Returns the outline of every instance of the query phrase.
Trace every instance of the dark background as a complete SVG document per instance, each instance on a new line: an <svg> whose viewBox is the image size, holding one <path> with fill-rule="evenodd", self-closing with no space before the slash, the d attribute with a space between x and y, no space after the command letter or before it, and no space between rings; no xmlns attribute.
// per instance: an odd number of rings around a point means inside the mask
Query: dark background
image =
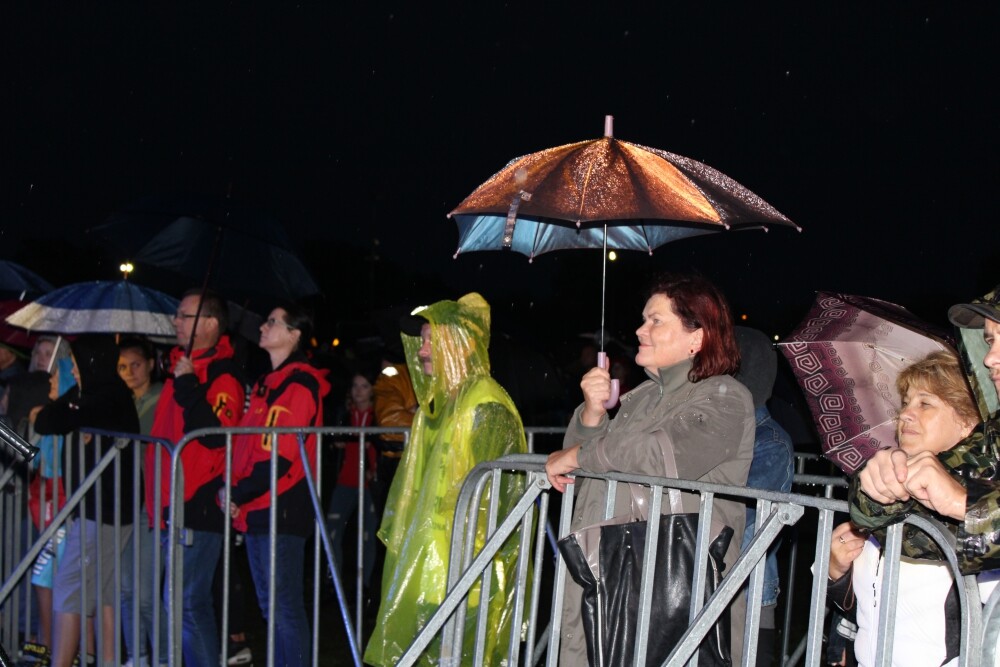
<svg viewBox="0 0 1000 667"><path fill-rule="evenodd" d="M627 252L608 269L608 328L630 341L649 273L664 268L700 270L720 283L747 324L784 336L801 319L818 289L875 296L904 304L921 316L942 323L948 304L983 292L1000 280L993 204L997 189L997 4L898 3L879 7L847 3L557 3L375 3L199 3L106 3L89 7L17 2L3 8L3 187L0 256L22 262L57 284L92 278L114 279L120 259L85 233L120 207L148 195L175 191L223 195L271 214L286 227L325 293L316 304L325 336L363 337L373 331L370 313L390 305L408 306L479 289L493 305L496 327L520 339L555 345L599 326L600 252L568 251L542 256L530 264L523 256L476 252L452 260L458 232L445 215L481 182L517 155L602 135L604 114L615 114L615 136L705 161L755 191L804 228L711 235L662 247L652 257ZM131 278L145 285L142 265ZM178 284L154 286L178 293Z"/></svg>

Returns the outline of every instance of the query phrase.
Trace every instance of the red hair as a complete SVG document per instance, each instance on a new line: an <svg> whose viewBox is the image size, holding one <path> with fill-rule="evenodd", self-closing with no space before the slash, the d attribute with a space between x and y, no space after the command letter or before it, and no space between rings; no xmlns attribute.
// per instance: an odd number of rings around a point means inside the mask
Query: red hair
<svg viewBox="0 0 1000 667"><path fill-rule="evenodd" d="M688 275L665 273L654 279L648 292L647 299L659 294L671 300L672 310L680 319L685 329L691 331L703 329L702 349L693 357L693 366L689 374L689 381L696 382L717 375L734 375L739 368L740 356L734 333L731 312L727 301L717 287L701 275L695 274Z"/></svg>

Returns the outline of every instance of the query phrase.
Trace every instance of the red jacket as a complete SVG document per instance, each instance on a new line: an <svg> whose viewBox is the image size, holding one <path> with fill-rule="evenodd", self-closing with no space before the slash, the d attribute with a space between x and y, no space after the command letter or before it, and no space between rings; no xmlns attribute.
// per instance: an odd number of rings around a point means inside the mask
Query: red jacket
<svg viewBox="0 0 1000 667"><path fill-rule="evenodd" d="M308 364L304 355L296 353L275 370L263 377L254 387L249 408L240 423L240 427L304 427L319 426L323 424L322 399L331 389L324 372ZM232 499L240 507L241 513L234 523L237 529L256 533L267 531L271 498L270 470L273 436L269 434L238 435L234 438ZM297 434L278 435L278 463L277 480L278 506L278 532L305 535L311 534L313 516ZM316 471L316 435L309 435L304 442L311 469Z"/></svg>
<svg viewBox="0 0 1000 667"><path fill-rule="evenodd" d="M228 338L224 335L213 348L195 351L193 355L194 373L168 379L165 383L156 409L151 435L176 444L189 432L202 428L237 426L242 416L245 396L241 370L233 357L234 351ZM220 512L215 499L217 490L221 485L225 462L225 437L220 436L201 439L187 444L181 454L184 477L184 526L201 530L222 530L224 517ZM147 448L145 460L146 505L151 527L154 519L154 482L156 449L160 448L162 465L161 474L163 494L160 505L162 519L167 519L170 494L170 458L165 449L152 445ZM171 371L184 350L179 347L171 351Z"/></svg>
<svg viewBox="0 0 1000 667"><path fill-rule="evenodd" d="M344 443L342 461L336 484L338 486L354 488L359 487L359 440L353 440ZM350 407L342 425L357 427L368 427L373 426L373 408L362 410ZM375 456L375 450L370 435L366 440L366 472L374 471L376 463Z"/></svg>

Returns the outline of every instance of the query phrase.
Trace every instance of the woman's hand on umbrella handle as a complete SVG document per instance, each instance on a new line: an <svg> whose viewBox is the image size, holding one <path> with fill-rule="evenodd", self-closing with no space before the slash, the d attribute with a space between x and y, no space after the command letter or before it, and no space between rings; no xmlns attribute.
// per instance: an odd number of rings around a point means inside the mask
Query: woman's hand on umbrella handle
<svg viewBox="0 0 1000 667"><path fill-rule="evenodd" d="M620 383L618 379L610 379L610 393L609 398L602 404L606 411L615 407L618 403L620 391ZM597 353L597 361L598 367L605 370L609 370L609 361L606 352L602 351Z"/></svg>
<svg viewBox="0 0 1000 667"><path fill-rule="evenodd" d="M581 420L584 426L597 426L608 410L605 406L611 396L612 384L609 372L605 369L596 367L586 373L581 380L580 386L584 396L584 407L581 414Z"/></svg>

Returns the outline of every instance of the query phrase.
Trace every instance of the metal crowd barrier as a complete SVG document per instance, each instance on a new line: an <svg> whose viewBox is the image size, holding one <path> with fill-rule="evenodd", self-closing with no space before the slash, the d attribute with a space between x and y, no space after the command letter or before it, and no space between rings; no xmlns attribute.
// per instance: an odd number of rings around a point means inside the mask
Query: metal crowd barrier
<svg viewBox="0 0 1000 667"><path fill-rule="evenodd" d="M560 508L556 529L547 521L553 494L544 475L544 455L520 455L477 466L467 479L458 500L449 574L449 591L440 608L399 663L413 665L438 634L442 637L442 664L457 664L461 656L467 594L478 581L485 595L492 584L489 563L507 538L515 534L519 547L512 643L507 665L558 664L560 614L566 573L554 541L568 532L573 499L572 491L554 496ZM357 571L343 574L335 565L325 521L323 459L333 438L359 440L361 448L379 433L407 433L401 429L328 427L292 429L211 429L194 433L175 445L129 435L91 471L65 469L68 487L76 489L45 531L36 531L27 517L26 480L22 464L0 466L0 642L13 654L31 629L30 567L50 537L73 517L88 489L101 487L100 473L110 465L137 481L141 476L141 454L130 472L121 470L119 453L123 447L151 443L171 450L172 493L182 490L181 452L193 438L222 434L225 438L227 462L231 462L234 435L249 433L318 435L316 468L310 471L315 539L307 572L311 571L312 589L306 593L312 628L311 662L319 664L322 628L339 623L347 636L353 663L360 666L363 649L362 574L364 512L358 511ZM826 572L835 513L847 511L845 502L832 498L845 483L840 476L806 473L809 456L797 455L796 493L790 494L623 474L586 475L608 480L610 495L618 483L630 482L648 485L657 504L664 489L675 488L702 494L702 513L708 513L716 496L756 502L758 522L754 539L704 609L692 609L692 625L665 665L685 665L719 613L737 595L749 595L743 665L754 665L763 577L763 557L780 534L810 518L817 526L815 539L797 532L781 547L789 562L779 605L784 605L780 665L821 665L826 576L812 577L807 568ZM992 665L1000 629L999 590L982 610L973 578L961 578L960 601L962 611L961 666ZM165 574L168 608L154 604L154 614L168 613L168 637L153 636L153 657L160 641L167 641L172 665L181 664L179 581L183 567L185 535L182 505L171 501L170 523L164 537L176 566ZM220 628L221 664L226 664L232 558L232 529L227 521L223 544L224 589ZM497 516L497 491L505 474L524 476L524 490L507 516ZM897 566L886 570L879 637L891 638L894 618L886 612L895 598ZM487 540L480 552L473 549L481 498L491 488ZM331 572L340 623L321 614L322 581ZM902 526L891 528L886 546L887 562L898 563ZM274 665L274 608L268 613L266 665ZM486 635L485 605L481 605L474 655L481 656ZM914 516L908 520L945 544L948 536L927 521ZM530 447L538 437L563 433L563 428L526 429ZM117 597L121 589L121 555L112 564L98 563L98 568L114 567ZM801 619L806 612L809 626L801 637L793 637L793 620ZM880 646L879 665L891 665L891 640ZM116 658L120 657L121 621L117 614L113 632ZM809 599L796 595L795 584L811 580ZM347 600L343 576L355 580L355 599ZM133 607L134 645L138 645L138 600ZM546 600L551 601L551 622L538 617ZM139 517L142 500L136 482L133 509ZM646 639L644 631L637 636L637 655L643 655ZM815 550L814 563L799 563L811 545ZM359 480L365 480L366 456L359 456ZM102 618L97 614L97 651L100 656ZM116 522L116 553L121 554L121 524ZM358 508L364 507L366 488L360 483ZM276 507L272 505L270 532L276 533ZM139 577L138 548L133 553L133 572ZM85 650L85 622L81 618L81 651ZM698 553L704 553L708 537L705 530ZM98 438L122 436L90 430ZM272 453L272 487L275 475L276 447ZM955 576L960 576L953 556L948 560ZM256 596L250 587L250 606L256 608ZM225 492L228 501L231 481L227 472Z"/></svg>
<svg viewBox="0 0 1000 667"><path fill-rule="evenodd" d="M765 554L785 526L794 526L810 513L816 516L814 571L823 575L813 576L808 604L808 625L802 658L807 666L822 664L823 627L831 537L835 514L847 511L845 501L800 494L785 494L753 489L617 473L598 475L581 473L577 476L607 480L607 515L610 519L617 483L639 483L652 489L650 515L657 515L664 489L674 488L701 494L700 526L708 526L715 497L739 498L756 503L758 519L754 538L704 607L698 605L699 594L692 595L691 626L663 665L696 664L695 652L723 610L739 595L747 594L747 615L743 643L743 665L755 665ZM457 664L461 656L461 631L465 598L477 579L487 588L490 581L489 564L505 540L519 528L521 564L532 558L539 573L546 541L528 529L537 505L544 516L545 497L553 493L544 477L544 456L512 456L477 466L466 479L456 510L456 526L466 525L466 531L453 533L448 596L398 664L413 665L438 633L443 634L441 664ZM989 619L984 634L983 611L975 578L961 576L948 533L938 523L913 515L905 521L928 533L948 556L948 565L957 581L962 625L959 666L993 665L999 623L991 614L999 604L996 592L988 602ZM528 586L525 567L519 568L514 626L518 628L522 610L529 610L523 642L513 641L505 664L519 665L523 649L525 665L558 664L559 638L566 571L558 553L551 554L556 563L551 620L545 629L537 616L538 585ZM904 523L889 527L884 553L886 558L878 631L877 667L891 666L899 560ZM485 487L498 489L501 474L526 475L527 484L513 511L504 517L495 516L495 505L491 505L488 539L480 552L471 554L475 518ZM644 664L648 633L649 584L644 584L635 643L636 664ZM562 497L558 536L567 535L572 511L573 485ZM650 582L656 543L655 521L647 532L644 582ZM827 496L841 481L816 475L802 483L820 484ZM710 537L707 529L699 531L696 557L704 559ZM485 629L481 616L473 656L481 656ZM703 590L704 568L695 568L693 591ZM542 638L536 646L532 640L536 634Z"/></svg>

